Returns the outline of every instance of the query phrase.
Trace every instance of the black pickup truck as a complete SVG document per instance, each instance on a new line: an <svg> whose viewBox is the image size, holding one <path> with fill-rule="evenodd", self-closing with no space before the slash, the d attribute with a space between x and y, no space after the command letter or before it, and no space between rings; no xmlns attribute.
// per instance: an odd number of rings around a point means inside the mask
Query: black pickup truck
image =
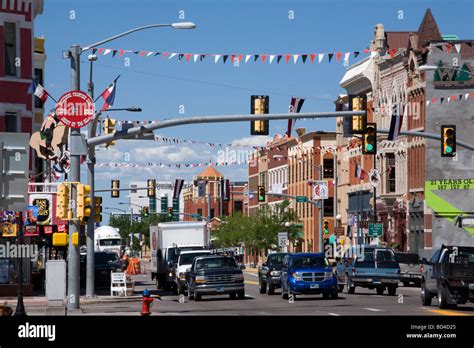
<svg viewBox="0 0 474 348"><path fill-rule="evenodd" d="M468 301L474 302L474 247L452 246L443 246L435 252L429 262L423 258L421 260L422 265L421 296L422 304L426 306L431 305L432 296L437 296L439 308L444 309L444 308L455 307L459 304L464 304Z"/></svg>
<svg viewBox="0 0 474 348"><path fill-rule="evenodd" d="M186 285L188 292L188 299L197 301L201 300L202 295L219 295L228 294L232 300L238 296L240 300L245 298L244 276L242 271L232 256L224 256L214 255L212 256L200 256L195 258L191 267L185 272Z"/></svg>

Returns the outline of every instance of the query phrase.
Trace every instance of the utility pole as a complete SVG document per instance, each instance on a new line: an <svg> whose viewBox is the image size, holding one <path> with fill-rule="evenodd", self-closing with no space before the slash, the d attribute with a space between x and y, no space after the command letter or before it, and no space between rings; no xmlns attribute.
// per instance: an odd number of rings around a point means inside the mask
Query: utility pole
<svg viewBox="0 0 474 348"><path fill-rule="evenodd" d="M323 228L323 199L320 199L319 202L318 212L319 230L318 228L319 236L320 252L324 252ZM320 163L318 166L318 180L322 180L323 175L323 171L322 166Z"/></svg>
<svg viewBox="0 0 474 348"><path fill-rule="evenodd" d="M73 237L74 233L79 233L80 229L80 224L77 219L77 215L76 206L77 208L76 195L77 187L74 183L71 187L73 200L72 210L73 220L69 222L69 235L68 258L68 287L67 310L75 310L79 309L80 291L79 287L80 283L79 245L73 245ZM70 182L80 182L80 148L81 134L79 128L70 128L68 142L70 150ZM72 90L80 90L80 63L81 47L78 45L72 45L69 51L69 55L71 66L71 84Z"/></svg>

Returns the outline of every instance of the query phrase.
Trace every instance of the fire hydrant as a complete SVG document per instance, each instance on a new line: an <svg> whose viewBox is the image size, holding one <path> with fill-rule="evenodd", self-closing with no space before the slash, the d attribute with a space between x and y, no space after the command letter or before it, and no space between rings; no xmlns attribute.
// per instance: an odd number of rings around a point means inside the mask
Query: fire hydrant
<svg viewBox="0 0 474 348"><path fill-rule="evenodd" d="M142 300L142 306L141 313L139 313L143 316L148 316L151 314L150 309L151 305L154 300L154 299L150 297L150 293L148 289L146 289L143 291Z"/></svg>

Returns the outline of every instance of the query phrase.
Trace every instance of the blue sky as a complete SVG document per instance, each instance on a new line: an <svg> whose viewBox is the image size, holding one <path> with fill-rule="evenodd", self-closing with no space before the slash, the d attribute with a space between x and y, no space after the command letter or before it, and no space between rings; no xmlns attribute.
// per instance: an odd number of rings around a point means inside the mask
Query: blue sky
<svg viewBox="0 0 474 348"><path fill-rule="evenodd" d="M474 39L473 2L460 0L454 6L445 1L350 1L319 1L273 0L214 1L104 0L46 0L43 14L35 20L35 36L45 35L47 56L45 75L45 87L56 99L70 89L69 62L61 58L61 52L72 44L87 45L132 28L148 24L193 21L198 27L194 30L150 29L119 39L103 46L108 48L187 53L316 53L361 51L369 46L375 24L383 23L387 31L417 31L426 8L430 7L443 34L456 34L462 39ZM270 95L270 112L287 112L291 95L307 97L302 111L334 111L333 101L338 94L345 92L338 86L345 70L342 61L327 63L327 56L321 64L308 62L295 64L252 62L236 67L228 62L215 64L211 59L195 63L151 57L145 58L129 55L114 59L111 54L104 57L100 56L94 67L94 80L96 87L96 96L120 73L114 107L141 106L143 113L110 113L111 117L121 120L154 120L187 116L249 113L250 94L265 94ZM98 150L98 161L123 162L124 153L130 153L130 163L156 162L169 163L198 163L216 159L216 150L206 146L181 145L173 146L152 142L123 141L110 150ZM229 143L237 139L253 143L260 142L249 138L249 124L245 122L210 125L196 125L163 130L156 133L163 136L222 143ZM156 168L152 169L116 169L98 168L97 188L109 187L111 178L119 178L124 188L129 180L155 178L159 180L190 179L203 169ZM308 130L335 130L334 119L296 122ZM217 168L233 180L246 180L246 166ZM87 54L83 54L81 89L86 90L89 73ZM286 132L286 121L271 122L271 134ZM124 66L124 57L131 57L130 67ZM289 19L289 11L293 11L295 19ZM180 106L184 106L185 114L179 114ZM46 108L55 106L49 100ZM399 19L399 11L403 11L403 19ZM185 19L178 17L183 11ZM356 62L351 55L350 63Z"/></svg>

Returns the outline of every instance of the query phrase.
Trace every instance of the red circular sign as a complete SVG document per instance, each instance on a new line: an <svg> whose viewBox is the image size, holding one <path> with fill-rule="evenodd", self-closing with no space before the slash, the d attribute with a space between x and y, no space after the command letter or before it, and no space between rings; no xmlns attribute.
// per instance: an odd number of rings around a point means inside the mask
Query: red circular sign
<svg viewBox="0 0 474 348"><path fill-rule="evenodd" d="M61 97L56 105L56 113L61 123L71 128L80 128L85 126L93 119L95 112L95 107L94 102L89 95L81 91L70 91L61 96Z"/></svg>

